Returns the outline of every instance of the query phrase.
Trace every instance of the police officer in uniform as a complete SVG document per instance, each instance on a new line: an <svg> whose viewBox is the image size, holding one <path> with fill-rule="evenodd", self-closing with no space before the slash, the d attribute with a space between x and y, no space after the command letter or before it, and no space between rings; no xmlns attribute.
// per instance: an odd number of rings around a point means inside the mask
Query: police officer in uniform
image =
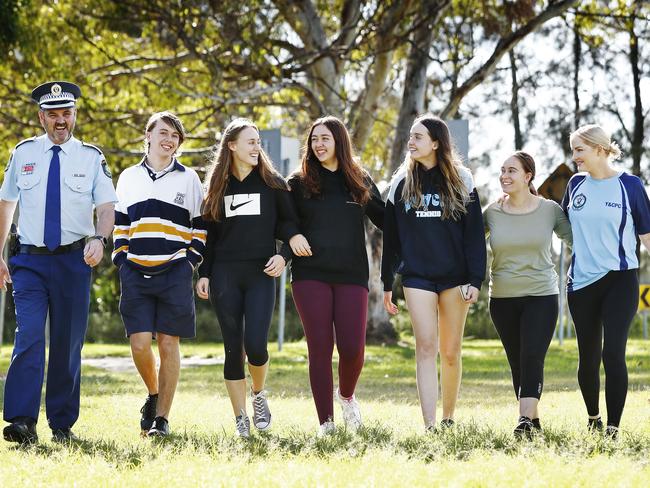
<svg viewBox="0 0 650 488"><path fill-rule="evenodd" d="M0 250L4 247L17 203L19 208L18 241L13 245L8 264L0 257L0 284L3 289L12 281L17 323L14 347L6 380L4 399L4 420L11 423L3 429L4 439L11 442L32 443L37 441L36 423L39 415L41 393L45 367L45 325L48 314L50 319L50 340L46 396L46 416L55 441L62 442L76 439L71 429L79 416L81 351L87 326L92 268L99 263L114 223L114 204L117 200L110 173L101 150L77 139L72 135L76 118L76 101L81 95L79 87L71 82L46 82L33 90L32 98L40 107L38 118L46 134L20 142L12 152L0 191ZM93 206L97 215L97 225L93 226Z"/></svg>

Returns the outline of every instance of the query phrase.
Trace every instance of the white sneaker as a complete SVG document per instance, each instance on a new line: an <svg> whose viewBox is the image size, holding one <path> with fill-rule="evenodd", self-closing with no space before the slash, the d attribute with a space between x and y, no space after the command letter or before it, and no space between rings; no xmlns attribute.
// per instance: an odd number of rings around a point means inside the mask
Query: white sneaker
<svg viewBox="0 0 650 488"><path fill-rule="evenodd" d="M359 405L354 395L349 400L342 397L338 388L336 389L336 397L341 406L343 418L346 426L349 430L355 431L362 426L362 423Z"/></svg>
<svg viewBox="0 0 650 488"><path fill-rule="evenodd" d="M247 438L250 437L250 421L244 410L242 409L239 416L236 416L236 425L235 436L243 438Z"/></svg>
<svg viewBox="0 0 650 488"><path fill-rule="evenodd" d="M255 394L251 388L251 397L253 408L253 423L256 428L261 431L267 430L270 427L272 418L266 397L267 391L263 390Z"/></svg>
<svg viewBox="0 0 650 488"><path fill-rule="evenodd" d="M323 437L334 434L336 430L336 426L332 420L328 420L319 426L318 437Z"/></svg>

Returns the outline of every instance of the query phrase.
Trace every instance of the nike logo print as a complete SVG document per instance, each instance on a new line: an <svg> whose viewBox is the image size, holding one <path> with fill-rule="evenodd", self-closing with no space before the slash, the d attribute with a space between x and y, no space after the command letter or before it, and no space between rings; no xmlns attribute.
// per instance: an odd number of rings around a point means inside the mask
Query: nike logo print
<svg viewBox="0 0 650 488"><path fill-rule="evenodd" d="M234 205L234 202L231 202L230 207L230 211L234 211L239 208L252 202L254 200L250 200L236 205Z"/></svg>

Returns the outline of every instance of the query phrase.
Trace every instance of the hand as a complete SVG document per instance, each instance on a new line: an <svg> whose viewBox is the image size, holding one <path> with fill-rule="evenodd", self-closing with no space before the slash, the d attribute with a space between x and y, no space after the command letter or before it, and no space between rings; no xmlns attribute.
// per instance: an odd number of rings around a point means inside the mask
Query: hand
<svg viewBox="0 0 650 488"><path fill-rule="evenodd" d="M269 259L265 265L264 272L268 275L272 277L277 277L281 275L286 265L284 258L280 255L276 254Z"/></svg>
<svg viewBox="0 0 650 488"><path fill-rule="evenodd" d="M466 302L470 304L476 303L478 299L479 295L479 289L475 287L470 285L467 290L467 292L464 297L465 301Z"/></svg>
<svg viewBox="0 0 650 488"><path fill-rule="evenodd" d="M296 234L289 240L289 244L293 252L297 256L301 256L305 257L312 256L311 248L306 238L301 234Z"/></svg>
<svg viewBox="0 0 650 488"><path fill-rule="evenodd" d="M104 247L99 239L90 239L86 244L84 250L84 261L91 267L96 266L101 260L103 256Z"/></svg>
<svg viewBox="0 0 650 488"><path fill-rule="evenodd" d="M504 193L497 199L497 203L500 205L502 205L508 200L509 196L508 194Z"/></svg>
<svg viewBox="0 0 650 488"><path fill-rule="evenodd" d="M383 302L385 310L391 315L394 315L398 313L398 308L392 301L392 291L385 291L384 294Z"/></svg>
<svg viewBox="0 0 650 488"><path fill-rule="evenodd" d="M0 256L0 289L6 291L6 283L12 283L12 281L8 267L4 260Z"/></svg>
<svg viewBox="0 0 650 488"><path fill-rule="evenodd" d="M209 278L205 277L200 277L197 282L195 288L198 297L202 299L209 299Z"/></svg>

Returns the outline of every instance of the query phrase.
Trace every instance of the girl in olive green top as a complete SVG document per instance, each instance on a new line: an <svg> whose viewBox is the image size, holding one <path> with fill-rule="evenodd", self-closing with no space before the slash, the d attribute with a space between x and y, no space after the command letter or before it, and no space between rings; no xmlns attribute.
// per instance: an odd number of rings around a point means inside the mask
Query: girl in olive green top
<svg viewBox="0 0 650 488"><path fill-rule="evenodd" d="M544 359L551 340L558 316L558 279L551 256L551 242L553 231L571 246L571 225L558 203L538 197L532 182L535 175L535 162L529 154L519 151L505 161L501 169L500 184L507 196L503 201L491 204L485 211L484 221L493 255L490 277L490 315L503 344L511 368L513 384L519 403L520 416L514 435L531 435L534 429L541 429L537 407L542 392Z"/></svg>

